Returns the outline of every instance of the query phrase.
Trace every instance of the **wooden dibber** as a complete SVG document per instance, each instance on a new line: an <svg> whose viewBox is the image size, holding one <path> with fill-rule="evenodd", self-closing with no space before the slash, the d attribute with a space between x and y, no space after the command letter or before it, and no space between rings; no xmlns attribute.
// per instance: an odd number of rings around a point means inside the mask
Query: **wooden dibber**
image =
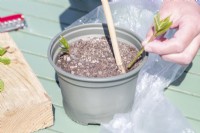
<svg viewBox="0 0 200 133"><path fill-rule="evenodd" d="M5 56L11 59L11 64L7 65L0 64L0 77L4 82L5 86L4 90L0 94L0 133L30 133L53 125L53 119L52 104L50 99L46 92L43 88L39 81L32 71L28 64L25 60L22 54L17 47L15 43L7 33L0 33L0 46L5 47L9 47L8 51Z"/></svg>
<svg viewBox="0 0 200 133"><path fill-rule="evenodd" d="M112 17L109 5L108 0L101 0L103 8L107 23L108 27L111 40L114 53L115 58L117 65L123 74L124 73L126 72L124 67L123 64L122 60L120 55L119 48L117 41L116 33Z"/></svg>

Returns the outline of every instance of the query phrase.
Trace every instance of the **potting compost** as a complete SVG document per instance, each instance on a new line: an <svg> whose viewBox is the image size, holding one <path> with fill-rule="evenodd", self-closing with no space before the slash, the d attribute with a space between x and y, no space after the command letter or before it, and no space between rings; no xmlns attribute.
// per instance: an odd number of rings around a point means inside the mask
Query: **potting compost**
<svg viewBox="0 0 200 133"><path fill-rule="evenodd" d="M101 133L194 133L191 127L187 121L181 113L164 95L164 89L169 86L172 82L182 75L187 66L183 66L173 63L162 60L159 55L150 54L147 62L140 72L138 79L134 104L132 108L132 111L124 114L116 114L113 119L108 123L101 123ZM110 4L111 9L115 26L117 26L128 29L137 34L144 39L147 32L153 22L153 17L159 8L163 0L113 0ZM101 5L89 13L72 24L70 27L82 24L89 23L106 23L106 21ZM169 37L174 33L169 31L166 37Z"/></svg>

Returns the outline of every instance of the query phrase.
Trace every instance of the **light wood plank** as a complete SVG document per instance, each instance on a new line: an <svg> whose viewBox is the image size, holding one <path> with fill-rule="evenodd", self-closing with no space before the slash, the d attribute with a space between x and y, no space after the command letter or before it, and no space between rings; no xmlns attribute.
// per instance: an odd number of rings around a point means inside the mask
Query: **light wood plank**
<svg viewBox="0 0 200 133"><path fill-rule="evenodd" d="M11 47L8 49L12 49L12 52L8 52L4 55L11 59L11 64L7 65L0 64L0 77L4 82L5 86L4 90L0 94L0 133L23 133L36 131L42 128L50 127L53 123L53 117L52 106L51 101L46 92L34 74L21 53L14 42L7 33L0 33L0 47Z"/></svg>

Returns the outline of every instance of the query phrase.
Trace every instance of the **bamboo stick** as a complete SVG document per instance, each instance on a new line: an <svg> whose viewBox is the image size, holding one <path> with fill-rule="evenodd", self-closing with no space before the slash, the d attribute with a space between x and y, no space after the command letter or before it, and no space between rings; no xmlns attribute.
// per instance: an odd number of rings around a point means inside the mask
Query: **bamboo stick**
<svg viewBox="0 0 200 133"><path fill-rule="evenodd" d="M113 49L116 62L118 67L121 71L123 73L125 73L126 72L124 67L123 64L122 60L120 55L119 48L117 41L116 33L112 17L109 5L108 0L101 0L103 8L107 23L110 36L112 44Z"/></svg>

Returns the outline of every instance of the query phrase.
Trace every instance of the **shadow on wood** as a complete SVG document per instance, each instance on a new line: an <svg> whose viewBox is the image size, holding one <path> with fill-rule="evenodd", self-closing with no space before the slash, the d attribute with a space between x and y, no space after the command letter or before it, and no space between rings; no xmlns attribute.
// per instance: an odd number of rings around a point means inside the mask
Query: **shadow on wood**
<svg viewBox="0 0 200 133"><path fill-rule="evenodd" d="M184 73L176 80L171 84L174 86L179 86L181 83L185 78L187 73L191 68L193 64L191 63L186 69Z"/></svg>

